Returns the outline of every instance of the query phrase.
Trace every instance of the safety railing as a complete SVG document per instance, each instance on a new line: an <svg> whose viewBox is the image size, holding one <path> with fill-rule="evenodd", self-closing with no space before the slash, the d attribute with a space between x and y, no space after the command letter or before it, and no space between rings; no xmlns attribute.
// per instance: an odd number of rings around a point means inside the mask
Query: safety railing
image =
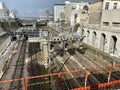
<svg viewBox="0 0 120 90"><path fill-rule="evenodd" d="M67 80L66 79L65 75L67 75L67 79L71 80L70 79L71 77L74 78L74 77L71 76L75 76L75 78L80 78L79 77L80 75L83 79L84 83L82 82L83 85L81 87L71 88L69 89L78 90L91 90L96 88L100 90L107 90L104 88L115 88L119 86L120 84L120 80L112 80L112 77L111 79L112 72L116 71L120 71L120 64L114 64L116 65L106 66L101 66L93 68L88 68L84 70L75 70L67 72L62 72L50 74L44 75L36 76L21 78L17 79L9 80L0 81L0 90L14 90L19 88L19 90L31 90L31 88L43 88L43 90L47 90L52 87L52 88L57 89L57 88L60 89L65 87L62 87L62 83ZM105 73L102 71L106 71L107 69L107 74L106 72L107 77L107 81L103 83L96 83L93 85L89 85L88 80L90 78L89 76L93 73Z"/></svg>

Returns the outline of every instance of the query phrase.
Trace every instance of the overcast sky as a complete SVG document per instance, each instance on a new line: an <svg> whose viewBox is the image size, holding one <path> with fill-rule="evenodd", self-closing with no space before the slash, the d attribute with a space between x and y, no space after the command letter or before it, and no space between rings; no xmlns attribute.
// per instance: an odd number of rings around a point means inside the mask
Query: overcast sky
<svg viewBox="0 0 120 90"><path fill-rule="evenodd" d="M29 13L39 13L47 9L52 9L54 5L54 4L58 3L56 4L63 3L67 0L0 0L3 1L5 3L8 8L8 9L13 10L11 9L15 9L19 12L18 13L22 14ZM94 0L82 0L85 1L87 1L90 2ZM68 0L71 1L76 1L74 0ZM77 0L79 1L81 0Z"/></svg>

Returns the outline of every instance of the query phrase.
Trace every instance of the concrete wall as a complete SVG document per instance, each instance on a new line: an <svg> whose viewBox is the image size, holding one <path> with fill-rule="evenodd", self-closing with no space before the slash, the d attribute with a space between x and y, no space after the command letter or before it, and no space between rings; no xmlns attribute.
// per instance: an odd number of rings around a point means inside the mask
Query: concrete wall
<svg viewBox="0 0 120 90"><path fill-rule="evenodd" d="M102 12L101 14L103 2L101 1L97 1L99 2L95 2L90 4L89 15L89 22L87 23L92 24L100 24L101 20L101 16Z"/></svg>
<svg viewBox="0 0 120 90"><path fill-rule="evenodd" d="M107 27L115 29L119 29L120 28L120 0L104 0L103 4L103 8L101 22L101 26L103 27ZM108 10L105 10L106 1L107 2L109 2L109 5ZM114 3L117 3L117 9L113 9ZM109 24L110 25L105 25L104 22L108 22ZM119 25L117 24L117 26L112 23L118 23L119 23Z"/></svg>
<svg viewBox="0 0 120 90"><path fill-rule="evenodd" d="M0 33L4 32L3 31L3 30L0 25Z"/></svg>
<svg viewBox="0 0 120 90"><path fill-rule="evenodd" d="M86 36L84 40L84 42L88 44L101 50L110 54L110 55L114 55L115 56L120 57L120 45L119 47L120 43L120 31L116 32L117 31L111 31L98 29L94 29L84 28L82 31L84 31L84 35ZM114 37L117 39L116 42L114 41L113 38ZM105 38L103 38L103 35L105 35ZM81 30L79 27L79 31L81 31ZM93 34L96 33L96 36ZM115 44L113 43L115 42Z"/></svg>
<svg viewBox="0 0 120 90"><path fill-rule="evenodd" d="M65 14L65 21L67 22L72 26L73 26L77 23L80 23L80 16L79 18L80 15L79 14L83 11L83 7L86 5L87 5L89 9L89 6L88 2L84 2L76 3L70 2L66 4L65 7L65 12L64 10ZM75 18L75 15L77 15L77 18ZM79 16L78 17L78 15L79 15Z"/></svg>
<svg viewBox="0 0 120 90"><path fill-rule="evenodd" d="M78 14L77 23L80 23L81 26L82 24L84 28L88 23L88 13L80 13Z"/></svg>
<svg viewBox="0 0 120 90"><path fill-rule="evenodd" d="M103 3L103 10L105 10L106 1L107 2L109 2L109 6L108 10L113 10L114 3L117 3L117 8L120 9L120 0L104 0Z"/></svg>
<svg viewBox="0 0 120 90"><path fill-rule="evenodd" d="M86 26L88 24L88 13L82 13L82 10L78 10L78 11L74 12L71 14L70 24L71 26L74 26L75 24L79 23L80 25ZM75 21L75 14L77 14L77 17ZM76 22L75 22L76 21Z"/></svg>

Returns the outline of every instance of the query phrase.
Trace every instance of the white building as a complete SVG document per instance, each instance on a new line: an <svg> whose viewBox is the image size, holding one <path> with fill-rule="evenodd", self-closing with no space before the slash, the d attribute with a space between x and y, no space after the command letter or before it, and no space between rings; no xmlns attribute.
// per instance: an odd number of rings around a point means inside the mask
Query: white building
<svg viewBox="0 0 120 90"><path fill-rule="evenodd" d="M82 13L86 11L83 11L84 7L84 6L88 6L89 8L89 6L88 2L81 2L79 3L74 3L74 8L71 15L69 16L71 16L70 25L73 26L78 23L80 23L81 20L79 19L82 17L80 17Z"/></svg>
<svg viewBox="0 0 120 90"><path fill-rule="evenodd" d="M16 17L15 13L14 12L10 12L9 15L11 19L15 19Z"/></svg>
<svg viewBox="0 0 120 90"><path fill-rule="evenodd" d="M55 23L57 20L61 20L61 13L65 11L64 10L65 4L55 4L54 7L54 19Z"/></svg>
<svg viewBox="0 0 120 90"><path fill-rule="evenodd" d="M2 9L6 8L5 4L2 2L0 2L0 9Z"/></svg>
<svg viewBox="0 0 120 90"><path fill-rule="evenodd" d="M9 11L3 2L0 2L0 19L1 21L6 20L6 22L9 18Z"/></svg>

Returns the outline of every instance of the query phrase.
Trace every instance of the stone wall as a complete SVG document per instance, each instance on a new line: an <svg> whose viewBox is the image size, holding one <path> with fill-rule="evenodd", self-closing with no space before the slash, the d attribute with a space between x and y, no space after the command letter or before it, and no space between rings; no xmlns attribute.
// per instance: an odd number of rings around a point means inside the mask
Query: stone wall
<svg viewBox="0 0 120 90"><path fill-rule="evenodd" d="M79 27L79 31L80 29L86 37L85 36L84 42L92 46L101 50L102 50L102 51L114 56L120 57L120 45L119 47L120 43L120 31L111 31L98 29L92 28L94 29L90 28L92 29L87 28L81 29Z"/></svg>
<svg viewBox="0 0 120 90"><path fill-rule="evenodd" d="M91 24L100 24L101 20L101 16L102 12L101 14L102 9L102 5L103 5L102 1L97 1L99 2L92 3L90 4L89 15L89 19L88 23Z"/></svg>

